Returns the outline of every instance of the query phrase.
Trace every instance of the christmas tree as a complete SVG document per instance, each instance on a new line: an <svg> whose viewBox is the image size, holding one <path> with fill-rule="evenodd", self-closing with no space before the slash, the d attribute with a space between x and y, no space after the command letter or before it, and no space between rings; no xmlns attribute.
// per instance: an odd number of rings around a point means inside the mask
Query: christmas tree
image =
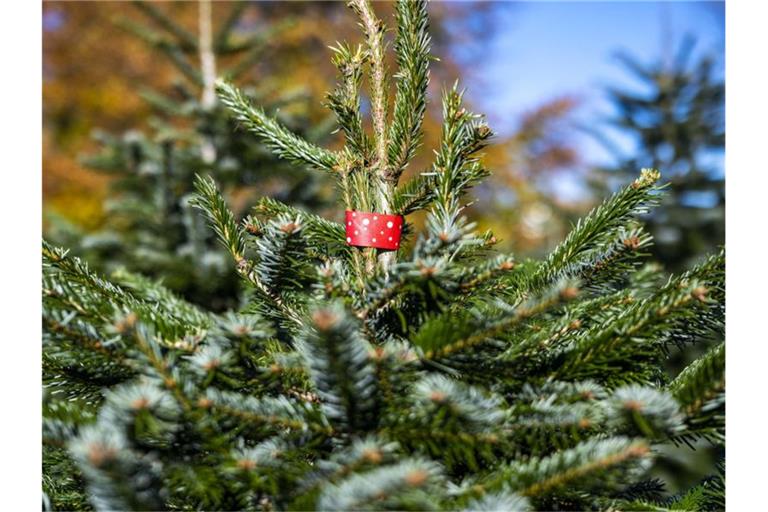
<svg viewBox="0 0 768 512"><path fill-rule="evenodd" d="M245 210L252 205L258 193L315 210L329 202L321 187L327 180L281 161L262 145L238 136L230 118L216 98L214 84L218 73L231 80L241 80L257 61L264 57L266 41L277 36L288 24L265 27L247 37L236 29L248 6L246 2L234 3L219 24L214 24L211 1L199 2L197 33L191 32L153 3L135 2L135 8L150 20L150 26L125 19L119 20L119 25L139 37L173 65L179 76L169 93L152 90L142 90L142 96L156 111L149 133L133 129L117 136L97 130L94 136L103 148L97 153L82 158L84 166L110 177L110 194L103 208L107 217L105 228L96 232L85 232L55 216L49 234L56 242L73 247L98 270L117 273L114 278L122 279L123 270L162 280L167 287L196 303L217 311L236 306L238 297L238 279L227 265L227 257L189 203L195 172L205 172L215 176L227 195L236 197ZM298 87L277 93L278 84L265 80L256 87L249 87L244 94L258 101L267 102L270 112L282 108L280 120L296 130L307 125L306 111L302 116L301 91ZM316 141L330 134L330 125L300 132Z"/></svg>
<svg viewBox="0 0 768 512"><path fill-rule="evenodd" d="M227 82L218 82L218 95L241 126L256 135L282 159L334 177L348 212L343 225L269 197L238 223L212 177L199 175L193 205L202 210L250 292L248 304L236 313L214 314L190 304L152 280L133 274L128 287L109 281L63 249L44 242L44 503L59 509L140 510L179 509L268 510L589 510L710 510L724 507L724 466L689 491L671 495L652 473L655 454L667 444L724 443L724 252L716 253L682 274L666 279L644 259L652 240L636 219L663 195L659 172L648 169L576 224L568 236L544 260L520 261L495 251L492 233L478 233L463 215L465 193L488 174L479 154L493 134L481 117L464 108L458 85L443 91L443 134L431 168L400 184L399 178L419 148L431 54L425 2L397 2L394 50L399 69L391 76L384 63L386 28L366 0L350 1L364 31L364 45L337 44L333 49L340 80L327 99L347 142L341 150L326 150L294 134ZM665 375L662 362L680 345L719 340L679 375ZM360 107L363 76L369 80L370 129ZM425 211L426 227L418 234L402 217ZM390 243L398 250L376 249Z"/></svg>

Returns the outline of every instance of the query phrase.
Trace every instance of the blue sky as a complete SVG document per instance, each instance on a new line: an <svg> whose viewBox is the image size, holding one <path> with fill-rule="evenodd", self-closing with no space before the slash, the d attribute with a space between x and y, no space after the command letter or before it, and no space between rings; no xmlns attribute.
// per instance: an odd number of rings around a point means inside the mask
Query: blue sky
<svg viewBox="0 0 768 512"><path fill-rule="evenodd" d="M674 54L685 34L695 35L697 42L695 56L708 51L718 56L720 66L724 66L724 2L548 2L499 2L495 4L493 19L498 31L483 49L480 59L475 61L473 72L479 82L469 88L468 94L481 111L487 112L492 126L501 133L512 129L522 113L557 96L574 95L582 101L578 115L580 122L593 123L600 113L610 113L610 105L604 98L601 87L606 84L637 87L631 76L614 58L615 51L625 50L645 63L658 61L665 52ZM593 162L605 161L609 156L591 139L576 135L585 158ZM626 140L622 145L630 149Z"/></svg>

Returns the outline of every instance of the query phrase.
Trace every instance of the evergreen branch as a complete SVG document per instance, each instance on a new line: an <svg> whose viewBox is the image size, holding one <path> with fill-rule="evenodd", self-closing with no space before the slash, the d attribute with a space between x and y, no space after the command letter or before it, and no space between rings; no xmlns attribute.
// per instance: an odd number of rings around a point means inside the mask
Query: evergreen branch
<svg viewBox="0 0 768 512"><path fill-rule="evenodd" d="M644 169L639 178L593 210L585 217L579 220L576 225L563 242L556 247L534 275L530 284L530 289L534 289L544 283L561 275L568 266L578 262L583 255L612 241L615 232L624 226L631 217L645 212L648 205L654 204L657 200L654 194L660 189L654 186L660 176L659 171Z"/></svg>
<svg viewBox="0 0 768 512"><path fill-rule="evenodd" d="M264 397L258 398L251 396L209 388L200 404L212 408L214 412L243 419L257 427L265 426L276 429L289 429L293 431L312 431L328 435L332 434L332 430L320 413L309 404L291 400L284 397Z"/></svg>
<svg viewBox="0 0 768 512"><path fill-rule="evenodd" d="M131 137L116 137L100 130L96 130L91 134L94 141L106 147L97 154L79 157L79 162L85 166L101 172L113 174L124 173L135 168L142 153L142 147L146 137L139 132L134 132Z"/></svg>
<svg viewBox="0 0 768 512"><path fill-rule="evenodd" d="M351 445L341 450L334 451L329 459L317 461L316 470L305 478L299 489L299 502L292 503L291 509L302 509L314 507L314 501L317 497L315 491L328 482L337 483L352 474L373 469L384 464L390 463L397 458L398 443L389 442L379 437L371 436L360 439L355 439ZM306 501L309 495L311 501Z"/></svg>
<svg viewBox="0 0 768 512"><path fill-rule="evenodd" d="M325 248L328 254L335 255L349 255L350 249L345 242L345 229L341 224L330 221L325 218L285 204L268 197L263 197L254 208L255 212L268 218L274 218L281 215L286 215L298 220L302 227L302 234L313 248Z"/></svg>
<svg viewBox="0 0 768 512"><path fill-rule="evenodd" d="M376 17L369 0L350 0L349 5L360 18L365 35L371 69L370 77L371 97L371 115L373 122L374 142L376 158L375 164L379 178L385 181L391 178L387 173L387 151L388 141L386 128L388 107L386 84L385 51L384 35L386 26ZM379 204L383 211L388 211L387 205Z"/></svg>
<svg viewBox="0 0 768 512"><path fill-rule="evenodd" d="M381 273L368 281L365 293L360 302L358 316L366 321L373 312L380 314L398 302L408 304L407 294L428 300L433 303L439 301L439 297L445 295L445 290L455 289L454 277L445 271L448 262L446 258L432 259L400 262L393 266L388 273Z"/></svg>
<svg viewBox="0 0 768 512"><path fill-rule="evenodd" d="M453 204L446 209L440 204L435 204L426 219L428 236L418 240L413 252L420 257L446 257L453 261L473 261L483 250L489 242L489 233L480 234L475 231L476 224L468 220L466 216L462 215L463 206L459 206L457 199L452 199Z"/></svg>
<svg viewBox="0 0 768 512"><path fill-rule="evenodd" d="M254 270L254 263L244 259L242 264L238 266L238 274L253 286L256 294L253 298L252 306L245 310L246 313L259 313L275 320L280 328L289 331L293 331L296 327L300 327L304 325L304 320L302 314L294 305L286 301L284 297L273 292L259 280L258 275ZM287 325L284 321L288 321Z"/></svg>
<svg viewBox="0 0 768 512"><path fill-rule="evenodd" d="M70 256L68 250L50 245L47 241L43 240L42 249L43 263L61 272L63 276L70 277L72 281L88 287L92 290L103 295L106 299L112 299L123 303L130 304L137 302L135 298L121 288L91 272L86 264L76 257Z"/></svg>
<svg viewBox="0 0 768 512"><path fill-rule="evenodd" d="M515 307L500 303L491 308L463 313L451 312L429 319L411 338L411 342L424 351L422 359L426 360L439 359L455 353L467 350L504 333L525 320L540 314L576 297L578 290L570 283L565 282L557 285L541 296L533 298Z"/></svg>
<svg viewBox="0 0 768 512"><path fill-rule="evenodd" d="M110 305L109 309L115 312L126 311L134 313L140 317L161 327L164 335L170 337L179 336L193 329L203 327L203 325L190 324L187 319L178 318L175 311L165 308L166 304L159 308L140 300L122 288L104 279L89 269L87 265L78 258L70 256L66 250L54 247L44 240L43 245L43 263L56 271L61 278L68 284L74 284L83 288L101 298L104 303ZM106 320L105 311L102 305L97 306L101 311L86 306L78 305L84 315L92 314L98 318ZM50 292L54 293L73 294L79 292L68 286ZM77 305L73 299L70 304Z"/></svg>
<svg viewBox="0 0 768 512"><path fill-rule="evenodd" d="M433 170L435 174L436 188L435 196L437 205L442 208L434 213L444 212L442 216L451 216L458 207L458 198L472 183L488 174L473 155L483 148L492 134L490 128L482 121L481 117L467 111L462 107L463 93L458 91L458 82L452 89L443 93L443 126L440 147L437 153Z"/></svg>
<svg viewBox="0 0 768 512"><path fill-rule="evenodd" d="M504 402L500 397L476 387L452 380L442 375L428 375L416 382L412 387L407 405L410 412L407 416L397 416L385 430L390 437L398 439L405 447L423 452L441 461L448 470L465 465L474 470L481 468L481 460L490 461L494 459L492 448L499 444L500 431L505 419Z"/></svg>
<svg viewBox="0 0 768 512"><path fill-rule="evenodd" d="M150 2L140 1L134 1L133 5L149 18L153 20L156 24L170 33L178 39L180 46L183 50L191 53L198 51L198 42L195 36L164 13L154 4Z"/></svg>
<svg viewBox="0 0 768 512"><path fill-rule="evenodd" d="M331 152L313 145L305 140L294 134L274 119L266 115L262 109L252 105L243 95L241 91L229 83L218 81L216 87L217 92L222 103L230 109L238 121L251 131L264 140L274 153L280 157L299 164L307 164L324 171L336 173L337 157Z"/></svg>
<svg viewBox="0 0 768 512"><path fill-rule="evenodd" d="M680 411L680 407L671 394L648 386L630 385L615 390L611 396L606 401L608 416L607 424L612 431L629 435L636 435L653 440L665 439L680 432L683 428L684 417Z"/></svg>
<svg viewBox="0 0 768 512"><path fill-rule="evenodd" d="M191 53L193 49L182 45L180 46L172 41L165 38L159 34L143 26L126 19L119 19L116 23L119 27L133 34L164 54L178 70L181 73L194 84L198 86L203 86L203 79L200 70L193 65L186 55Z"/></svg>
<svg viewBox="0 0 768 512"><path fill-rule="evenodd" d="M150 454L141 455L132 450L122 431L115 429L109 424L101 423L83 428L78 436L70 445L70 450L87 480L90 501L97 510L161 510L168 492L163 487L161 474L162 464Z"/></svg>
<svg viewBox="0 0 768 512"><path fill-rule="evenodd" d="M681 283L696 281L701 285L696 290L696 297L703 306L696 317L672 330L667 335L667 341L678 345L694 342L714 336L715 338L724 336L725 314L725 254L723 250L712 255L691 269L679 276L676 280Z"/></svg>
<svg viewBox="0 0 768 512"><path fill-rule="evenodd" d="M437 374L425 376L414 385L411 392L412 399L417 406L413 416L425 415L431 429L435 431L476 433L481 432L488 433L498 428L504 419L503 400L499 397L490 393L483 392L478 388L452 380L442 375Z"/></svg>
<svg viewBox="0 0 768 512"><path fill-rule="evenodd" d="M698 436L710 437L721 442L725 439L725 412L724 408L725 394L725 343L720 343L687 367L668 386L669 390L681 405L686 416L687 430L677 439L684 440Z"/></svg>
<svg viewBox="0 0 768 512"><path fill-rule="evenodd" d="M398 80L395 101L393 119L389 134L388 161L390 177L396 182L409 162L413 158L421 140L421 128L426 109L426 96L429 79L429 54L431 42L429 34L426 1L404 1L396 3L397 33L395 44L399 70L396 76Z"/></svg>
<svg viewBox="0 0 768 512"><path fill-rule="evenodd" d="M84 511L92 509L88 499L84 478L78 467L64 447L58 446L51 446L46 443L43 447L42 454L42 462L43 476L42 480L43 496L43 510L75 510Z"/></svg>
<svg viewBox="0 0 768 512"><path fill-rule="evenodd" d="M43 377L43 385L46 390L62 399L83 401L84 403L97 404L101 402L103 390L120 384L134 377L136 371L126 366L124 361L114 359L109 355L101 352L83 348L61 339L54 340L46 339L45 350L42 357Z"/></svg>
<svg viewBox="0 0 768 512"><path fill-rule="evenodd" d="M238 264L244 260L244 250L245 246L243 229L236 222L233 214L227 205L212 177L196 175L194 186L196 191L196 196L190 201L191 205L203 211L207 216L211 226L218 236L221 242Z"/></svg>
<svg viewBox="0 0 768 512"><path fill-rule="evenodd" d="M74 314L82 321L87 321L93 323L109 323L114 312L114 304L110 302L98 303L102 296L84 286L64 279L54 271L49 274L43 276L43 304L50 307L44 309L44 315L49 315L52 310L57 314Z"/></svg>
<svg viewBox="0 0 768 512"><path fill-rule="evenodd" d="M487 291L489 286L496 284L502 276L506 275L515 268L515 263L511 256L499 255L477 265L467 266L461 269L458 280L459 282L459 290L465 294Z"/></svg>
<svg viewBox="0 0 768 512"><path fill-rule="evenodd" d="M592 439L579 444L573 448L544 458L533 457L529 461L514 463L501 469L498 476L493 478L491 487L496 487L502 483L523 496L540 498L566 485L575 485L577 481L581 489L621 487L623 483L636 474L644 472L649 464L650 448L645 442L622 437L614 437L605 439Z"/></svg>
<svg viewBox="0 0 768 512"><path fill-rule="evenodd" d="M309 450L299 443L284 439L279 436L274 436L253 446L243 443L231 452L230 458L235 465L238 476L249 483L249 492L267 493L275 503L284 503L296 495L296 487L301 481L301 476L310 466L306 459Z"/></svg>
<svg viewBox="0 0 768 512"><path fill-rule="evenodd" d="M351 285L352 284L351 273L359 271L355 265L355 261L353 258L349 267L338 260L323 264L318 270L318 279L315 285L316 288L326 300L345 298L349 297L352 292Z"/></svg>
<svg viewBox="0 0 768 512"><path fill-rule="evenodd" d="M721 392L724 387L725 367L725 343L720 343L683 370L678 376L668 387L670 391L683 406L688 414L699 412L705 403Z"/></svg>
<svg viewBox="0 0 768 512"><path fill-rule="evenodd" d="M155 90L145 88L139 91L139 96L151 106L170 116L181 116L185 115L184 105L179 103L167 95ZM85 160L86 166L90 168L92 163L100 164L99 163L97 158L95 162L92 157Z"/></svg>
<svg viewBox="0 0 768 512"><path fill-rule="evenodd" d="M717 464L717 473L706 478L700 483L681 496L674 497L668 503L669 508L673 510L725 510L726 493L725 474L725 465L724 460Z"/></svg>
<svg viewBox="0 0 768 512"><path fill-rule="evenodd" d="M353 475L337 484L326 484L317 503L318 510L330 510L349 511L370 509L373 504L384 509L403 509L405 504L411 505L407 508L418 510L434 510L438 506L428 494L428 488L443 479L439 466L430 461L419 459L406 459L396 464Z"/></svg>
<svg viewBox="0 0 768 512"><path fill-rule="evenodd" d="M684 272L681 276L681 280L689 280L694 279L707 282L711 289L708 292L708 296L714 299L719 299L724 296L725 290L724 276L725 274L725 250L723 248L716 253L711 255L691 269ZM712 294L716 292L718 293L713 298Z"/></svg>
<svg viewBox="0 0 768 512"><path fill-rule="evenodd" d="M261 33L256 37L250 38L249 42L251 46L250 51L237 62L230 67L226 68L221 71L221 77L228 82L233 83L239 79L244 74L253 70L254 66L264 59L265 50L271 38L266 34Z"/></svg>
<svg viewBox="0 0 768 512"><path fill-rule="evenodd" d="M664 482L657 478L651 478L642 480L629 486L615 494L611 497L612 506L616 506L616 500L631 502L660 502L666 490ZM643 504L637 507L632 506L625 508L628 510L647 510Z"/></svg>
<svg viewBox="0 0 768 512"><path fill-rule="evenodd" d="M208 314L198 307L180 298L160 283L151 280L139 274L130 272L123 267L113 272L112 276L117 282L133 292L135 296L147 302L160 304L164 307L177 313L179 317L195 325L205 326L210 325L211 319Z"/></svg>
<svg viewBox="0 0 768 512"><path fill-rule="evenodd" d="M381 433L398 439L401 444L409 449L420 452L440 461L447 470L454 470L466 466L473 470L479 470L482 466L495 460L496 456L493 450L501 447L500 436L494 432L464 431L447 431L426 427L415 429L406 425L383 428Z"/></svg>
<svg viewBox="0 0 768 512"><path fill-rule="evenodd" d="M619 308L624 306L631 297L624 290L612 294L580 301L574 301L564 308L561 315L553 315L540 321L529 322L508 333L509 346L505 352L500 355L500 360L513 367L518 374L530 373L535 374L548 366L550 358L572 342L579 333L609 321Z"/></svg>
<svg viewBox="0 0 768 512"><path fill-rule="evenodd" d="M444 120L440 145L431 173L422 173L422 177L416 179L427 180L430 175L434 178L433 206L427 219L429 237L417 244L414 253L423 257L428 256L449 255L453 259L466 248L483 244L485 242L473 233L474 225L461 216L462 207L459 202L460 196L477 181L488 174L475 154L484 147L492 132L480 118L461 107L462 95L455 84L453 88L443 93L443 116ZM415 184L417 201L421 187Z"/></svg>
<svg viewBox="0 0 768 512"><path fill-rule="evenodd" d="M583 381L574 383L548 380L540 385L532 385L527 381L521 388L515 401L515 405L504 427L506 440L514 446L516 453L538 456L573 447L591 436L604 426L604 401L606 394L602 387L591 381Z"/></svg>
<svg viewBox="0 0 768 512"><path fill-rule="evenodd" d="M350 432L367 431L375 425L377 420L375 415L376 399L376 386L373 366L369 360L369 346L359 332L357 324L339 304L330 308L316 310L312 316L313 324L311 329L306 329L299 343L299 349L303 356L313 382L321 399L324 412L331 421Z"/></svg>
<svg viewBox="0 0 768 512"><path fill-rule="evenodd" d="M105 403L99 412L98 423L112 425L128 433L131 437L130 441L139 445L150 442L157 446L169 447L172 442L172 434L175 428L172 424L180 419L182 410L179 404L168 390L167 383L162 383L156 380L139 379L113 388L105 392Z"/></svg>
<svg viewBox="0 0 768 512"><path fill-rule="evenodd" d="M666 512L682 510L719 511L725 510L725 480L724 467L723 463L718 463L718 474L707 477L698 484L686 491L666 499L638 499L618 504L622 509L627 510L658 512Z"/></svg>
<svg viewBox="0 0 768 512"><path fill-rule="evenodd" d="M43 312L43 324L45 329L43 335L44 342L48 338L52 339L61 338L69 342L73 342L84 348L106 354L111 354L111 350L102 343L102 334L92 325L79 319L75 318L70 314L62 315L60 311L51 311L44 307Z"/></svg>
<svg viewBox="0 0 768 512"><path fill-rule="evenodd" d="M259 280L272 296L277 297L283 296L286 290L292 288L303 288L301 268L307 264L302 234L303 228L298 219L292 219L284 214L267 223L264 227L264 236L257 238L256 245L258 258L253 268Z"/></svg>
<svg viewBox="0 0 768 512"><path fill-rule="evenodd" d="M228 46L229 41L232 31L240 20L245 9L248 5L248 3L243 2L241 3L236 3L229 13L227 17L220 27L213 38L214 42L214 47L217 53L224 53L224 51Z"/></svg>
<svg viewBox="0 0 768 512"><path fill-rule="evenodd" d="M136 350L135 353L144 363L141 368L147 375L160 381L165 388L171 392L177 404L188 412L192 407L185 390L179 387L179 380L176 374L177 369L173 365L170 357L163 352L156 334L151 327L144 324L136 324L134 318L126 318L124 322L124 330L129 331L132 336Z"/></svg>
<svg viewBox="0 0 768 512"><path fill-rule="evenodd" d="M173 48L173 43L169 40L165 38L159 33L149 28L145 25L138 23L128 19L118 19L114 21L118 27L129 32L154 48L166 48L166 50Z"/></svg>
<svg viewBox="0 0 768 512"><path fill-rule="evenodd" d="M421 173L396 188L393 194L391 203L392 211L397 214L404 216L414 212L428 207L435 197L436 178L434 173Z"/></svg>
<svg viewBox="0 0 768 512"><path fill-rule="evenodd" d="M253 271L254 264L246 259L244 255L245 244L244 237L244 229L235 222L234 217L211 177L202 177L198 175L195 180L196 196L190 203L200 209L208 216L210 223L220 240L229 251L237 265L238 273L255 286L266 303L274 305L281 315L296 325L304 325L300 314L284 301L284 299L259 278L259 274Z"/></svg>
<svg viewBox="0 0 768 512"><path fill-rule="evenodd" d="M301 292L312 284L314 276L309 265L311 257L303 233L303 226L297 218L291 218L283 214L263 225L263 235L257 238L255 244L256 261L244 260L238 265L238 272L264 294L261 303L262 308L269 303L273 303L281 315L296 325L303 325L302 312L306 298ZM275 316L267 310L263 311L270 316Z"/></svg>
<svg viewBox="0 0 768 512"><path fill-rule="evenodd" d="M625 379L632 375L650 380L658 371L658 362L662 354L663 335L675 327L696 318L700 314L702 303L700 297L698 283L685 280L673 279L649 298L641 301L631 301L628 307L614 315L610 321L579 332L575 340L564 350L555 373L559 378L578 379L592 378L600 379L607 375L606 368L613 368L612 375ZM622 367L626 371L617 371Z"/></svg>
<svg viewBox="0 0 768 512"><path fill-rule="evenodd" d="M641 252L652 244L652 237L640 227L627 230L623 228L618 230L615 240L607 241L590 253L585 255L578 261L567 266L560 271L558 275L578 278L583 284L583 288L598 292L604 291L623 284L625 280L635 269L641 256L647 255Z"/></svg>
<svg viewBox="0 0 768 512"><path fill-rule="evenodd" d="M194 84L199 87L204 87L204 81L203 76L199 69L196 68L181 51L176 48L168 46L164 44L159 44L158 49L165 54L178 70Z"/></svg>
<svg viewBox="0 0 768 512"><path fill-rule="evenodd" d="M270 42L280 38L286 30L292 27L296 22L292 19L288 18L276 22L242 41L230 43L221 50L223 54L232 54L248 50L240 59L240 60L227 69L222 71L222 76L226 81L231 83L237 80L245 73L253 69L254 65L264 59L265 52ZM272 106L279 106L279 101L277 104Z"/></svg>
<svg viewBox="0 0 768 512"><path fill-rule="evenodd" d="M372 151L371 144L364 129L360 106L359 90L362 83L362 69L367 60L368 56L359 45L354 51L347 45L341 43L331 49L334 53L333 61L340 73L340 82L335 90L327 95L327 105L336 115L340 129L344 131L347 145L352 152L360 161L363 166L372 159Z"/></svg>
<svg viewBox="0 0 768 512"><path fill-rule="evenodd" d="M486 494L481 498L472 500L462 512L494 512L505 511L524 512L533 510L528 499L518 494L505 491L498 491L498 492Z"/></svg>

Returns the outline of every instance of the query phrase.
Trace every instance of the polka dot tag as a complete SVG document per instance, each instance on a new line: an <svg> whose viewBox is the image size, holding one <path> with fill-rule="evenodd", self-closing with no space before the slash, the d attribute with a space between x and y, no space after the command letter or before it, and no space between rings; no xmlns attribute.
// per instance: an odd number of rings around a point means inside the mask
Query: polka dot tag
<svg viewBox="0 0 768 512"><path fill-rule="evenodd" d="M347 210L345 216L346 240L349 245L363 247L373 247L386 250L397 250L399 246L403 222L403 217L398 215L390 215L379 213L371 213Z"/></svg>

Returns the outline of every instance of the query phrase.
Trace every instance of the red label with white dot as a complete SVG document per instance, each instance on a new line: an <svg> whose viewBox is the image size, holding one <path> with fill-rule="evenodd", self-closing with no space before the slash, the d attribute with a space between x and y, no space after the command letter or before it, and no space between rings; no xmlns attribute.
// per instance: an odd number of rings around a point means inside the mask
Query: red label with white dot
<svg viewBox="0 0 768 512"><path fill-rule="evenodd" d="M395 250L399 249L403 223L403 217L399 215L392 215L377 213L371 213L346 210L345 215L346 241L348 245L364 247L371 247L388 250Z"/></svg>

